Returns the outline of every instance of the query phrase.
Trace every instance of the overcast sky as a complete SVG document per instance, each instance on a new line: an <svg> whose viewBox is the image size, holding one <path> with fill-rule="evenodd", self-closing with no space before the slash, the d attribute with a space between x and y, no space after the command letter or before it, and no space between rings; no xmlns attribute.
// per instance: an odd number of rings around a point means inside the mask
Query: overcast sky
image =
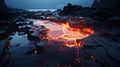
<svg viewBox="0 0 120 67"><path fill-rule="evenodd" d="M91 6L91 5L93 2L93 0L5 0L5 3L10 7L24 9L56 9L61 8L67 4L70 3L78 5L81 5L85 7Z"/></svg>

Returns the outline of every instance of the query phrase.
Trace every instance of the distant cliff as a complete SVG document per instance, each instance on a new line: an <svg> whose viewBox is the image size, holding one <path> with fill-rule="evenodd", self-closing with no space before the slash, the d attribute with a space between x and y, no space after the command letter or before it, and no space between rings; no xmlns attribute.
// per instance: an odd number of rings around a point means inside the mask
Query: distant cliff
<svg viewBox="0 0 120 67"><path fill-rule="evenodd" d="M8 10L8 8L4 1L5 0L0 0L0 11L4 11Z"/></svg>

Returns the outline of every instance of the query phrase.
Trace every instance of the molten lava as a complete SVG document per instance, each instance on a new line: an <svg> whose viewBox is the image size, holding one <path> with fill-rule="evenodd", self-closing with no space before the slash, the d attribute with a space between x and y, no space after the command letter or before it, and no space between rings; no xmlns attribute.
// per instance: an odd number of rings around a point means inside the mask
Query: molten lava
<svg viewBox="0 0 120 67"><path fill-rule="evenodd" d="M72 23L66 22L60 22L56 23L58 22L54 23L52 21L52 24L49 20L48 23L40 20L37 21L33 23L33 24L37 26L40 25L44 25L48 30L49 28L50 32L48 34L47 40L48 38L50 42L52 40L58 41L60 41L64 42L63 46L64 45L68 47L83 47L83 43L77 41L78 39L82 39L87 37L94 33L93 29L90 27L85 26L81 25L78 25L78 27L75 25L70 24Z"/></svg>
<svg viewBox="0 0 120 67"><path fill-rule="evenodd" d="M68 48L69 47L75 47L73 46L84 47L81 45L83 45L80 41L79 43L75 41L78 39L82 39L88 37L89 35L94 33L92 29L90 28L85 27L81 29L79 28L74 28L70 27L70 25L68 21L66 24L62 24L63 28L63 32L64 34L62 36L63 40L64 38L65 44Z"/></svg>

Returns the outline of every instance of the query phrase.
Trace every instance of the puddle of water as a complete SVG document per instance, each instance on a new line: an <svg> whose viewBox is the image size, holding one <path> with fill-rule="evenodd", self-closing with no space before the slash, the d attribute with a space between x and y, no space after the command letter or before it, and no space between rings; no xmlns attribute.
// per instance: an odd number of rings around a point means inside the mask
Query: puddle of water
<svg viewBox="0 0 120 67"><path fill-rule="evenodd" d="M12 40L10 42L11 46L12 46L20 45L20 47L24 47L24 46L28 45L29 41L27 38L27 37L26 33L25 35L18 35L18 32L15 33L15 34L11 36L12 38Z"/></svg>

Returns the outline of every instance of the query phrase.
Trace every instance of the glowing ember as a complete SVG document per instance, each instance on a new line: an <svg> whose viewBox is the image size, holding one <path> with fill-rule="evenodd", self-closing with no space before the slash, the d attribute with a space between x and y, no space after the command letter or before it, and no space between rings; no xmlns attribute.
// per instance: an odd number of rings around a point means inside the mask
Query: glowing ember
<svg viewBox="0 0 120 67"><path fill-rule="evenodd" d="M36 49L35 48L34 52L36 55L38 53Z"/></svg>
<svg viewBox="0 0 120 67"><path fill-rule="evenodd" d="M83 25L81 29L81 26L80 26L76 28L75 29L76 25L72 26L71 27L69 22L58 22L58 24L56 23L51 23L50 21L46 22L41 20L38 20L33 23L33 24L37 26L44 25L48 30L49 28L50 32L48 34L47 40L48 38L50 42L50 40L63 41L65 46L70 47L77 47L75 46L79 47L83 47L83 43L79 42L77 42L77 39L81 39L85 38L94 33L95 32L91 29L93 28L87 27L86 26L84 27Z"/></svg>

